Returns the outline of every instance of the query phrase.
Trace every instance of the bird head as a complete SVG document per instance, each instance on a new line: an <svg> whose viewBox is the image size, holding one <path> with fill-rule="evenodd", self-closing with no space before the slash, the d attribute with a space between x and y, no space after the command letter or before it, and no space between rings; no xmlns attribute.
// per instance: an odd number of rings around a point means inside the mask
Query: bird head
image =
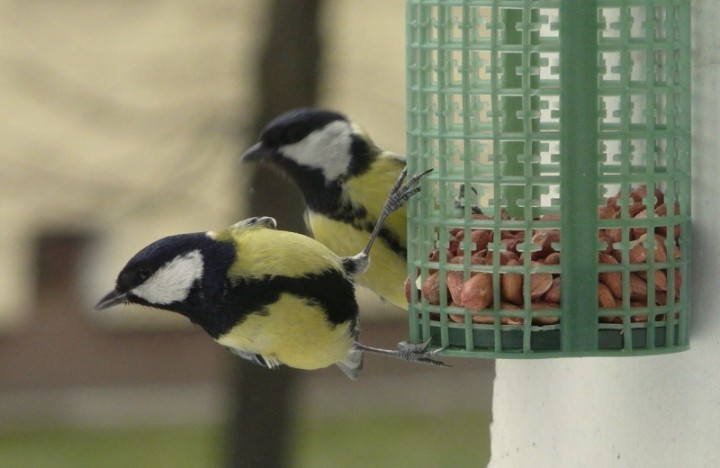
<svg viewBox="0 0 720 468"><path fill-rule="evenodd" d="M242 161L269 161L283 169L301 185L309 179L314 178L322 181L325 186L341 180L348 176L362 171L370 162L372 142L363 131L342 114L327 110L306 108L290 111L277 117L262 131L259 141L242 154Z"/></svg>
<svg viewBox="0 0 720 468"><path fill-rule="evenodd" d="M105 309L123 303L133 303L170 310L189 315L189 304L191 296L199 294L206 284L219 279L210 277L218 276L221 284L227 270L234 259L234 250L232 246L214 239L206 233L194 233L170 236L151 243L132 257L118 275L115 288L103 297L96 306L96 309Z"/></svg>

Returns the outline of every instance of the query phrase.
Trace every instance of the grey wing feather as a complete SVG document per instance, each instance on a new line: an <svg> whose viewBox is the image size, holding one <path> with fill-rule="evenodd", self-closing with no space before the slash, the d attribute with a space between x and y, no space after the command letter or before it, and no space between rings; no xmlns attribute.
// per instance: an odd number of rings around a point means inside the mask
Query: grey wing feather
<svg viewBox="0 0 720 468"><path fill-rule="evenodd" d="M255 364L271 369L279 367L280 363L276 360L263 357L262 355L245 351L232 348L229 348L233 354L238 356Z"/></svg>
<svg viewBox="0 0 720 468"><path fill-rule="evenodd" d="M362 369L363 359L363 354L361 350L357 349L353 349L344 359L335 364L352 380L356 380L358 378L359 374Z"/></svg>

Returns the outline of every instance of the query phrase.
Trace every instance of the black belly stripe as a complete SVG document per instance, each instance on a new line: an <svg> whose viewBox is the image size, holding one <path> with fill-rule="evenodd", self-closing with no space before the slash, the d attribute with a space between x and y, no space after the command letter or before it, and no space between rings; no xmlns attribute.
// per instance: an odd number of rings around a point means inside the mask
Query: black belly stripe
<svg viewBox="0 0 720 468"><path fill-rule="evenodd" d="M367 218L367 210L362 206L353 205L348 203L344 203L334 210L330 211L316 210L309 206L310 209L319 216L323 216L333 220L345 223L358 230L364 231L370 235L375 227L377 220ZM378 234L378 238L382 239L387 246L400 257L407 258L407 249L402 245L398 236L387 228L383 227Z"/></svg>
<svg viewBox="0 0 720 468"><path fill-rule="evenodd" d="M402 246L398 237L388 229L383 227L378 234L378 238L383 240L389 248L399 256L403 258L407 258L407 249ZM373 231L375 224L376 223L369 220L360 220L360 222L352 222L351 225L357 229L363 230L369 234Z"/></svg>
<svg viewBox="0 0 720 468"><path fill-rule="evenodd" d="M296 176L295 178L302 190L309 210L327 218L348 224L357 229L371 234L377 220L368 218L367 210L364 206L355 204L346 200L343 196L343 190L340 183L325 184L324 179L318 171L302 170L303 177ZM398 236L386 228L382 228L378 235L392 251L402 258L407 258L407 249L402 245ZM288 166L288 171L292 174L302 169L292 166Z"/></svg>
<svg viewBox="0 0 720 468"><path fill-rule="evenodd" d="M307 167L299 164L290 158L279 157L275 161L295 182L303 193L308 209L325 217L346 223L369 234L373 230L376 220L367 218L367 211L364 206L354 204L348 200L344 193L343 180L327 181L320 169ZM368 143L361 138L354 138L352 150L353 156L349 173L352 177L356 177L369 171L373 161L378 157L379 149L368 147ZM399 237L384 227L379 234L379 238L394 252L403 258L407 258L407 250L402 244ZM399 165L398 174L403 166Z"/></svg>
<svg viewBox="0 0 720 468"><path fill-rule="evenodd" d="M244 321L246 317L252 314L269 314L268 307L277 302L281 294L288 293L304 299L322 308L326 312L328 323L335 325L351 322L354 328L359 311L355 296L354 285L347 277L335 270L327 270L318 274L311 274L303 277L269 276L257 279L241 279L233 284L226 286L223 296L214 302L214 306L204 311L198 323L214 338L218 338Z"/></svg>

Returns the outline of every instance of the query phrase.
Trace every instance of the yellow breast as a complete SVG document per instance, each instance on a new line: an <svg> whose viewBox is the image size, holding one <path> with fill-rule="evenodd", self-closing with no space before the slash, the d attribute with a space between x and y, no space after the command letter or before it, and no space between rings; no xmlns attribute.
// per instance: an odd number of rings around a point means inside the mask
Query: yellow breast
<svg viewBox="0 0 720 468"><path fill-rule="evenodd" d="M255 313L250 315L241 323L216 340L225 346L260 355L298 369L316 369L329 366L345 358L352 349L353 345L349 322L335 326L328 322L323 311L303 298L288 294L282 294L277 302L267 307L267 313Z"/></svg>
<svg viewBox="0 0 720 468"><path fill-rule="evenodd" d="M407 303L404 293L404 281L407 275L406 259L388 247L382 239L378 239L372 249L370 255L370 262L368 270L355 278L356 282L368 288L384 299L402 308L407 308ZM309 213L308 218L314 238L340 256L351 256L360 252L368 241L369 233L363 230L357 229L351 225L343 222L330 219L322 215L314 213Z"/></svg>

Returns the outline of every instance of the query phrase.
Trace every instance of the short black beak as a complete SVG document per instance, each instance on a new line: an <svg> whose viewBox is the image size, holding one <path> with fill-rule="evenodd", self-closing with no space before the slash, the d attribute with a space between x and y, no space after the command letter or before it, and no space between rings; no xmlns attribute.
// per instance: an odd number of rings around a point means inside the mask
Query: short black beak
<svg viewBox="0 0 720 468"><path fill-rule="evenodd" d="M246 150L241 156L241 161L244 162L261 161L270 158L273 153L269 148L263 146L262 142L258 142Z"/></svg>
<svg viewBox="0 0 720 468"><path fill-rule="evenodd" d="M121 293L116 290L113 290L104 296L98 303L95 307L96 310L101 310L123 303L127 301L127 293Z"/></svg>

